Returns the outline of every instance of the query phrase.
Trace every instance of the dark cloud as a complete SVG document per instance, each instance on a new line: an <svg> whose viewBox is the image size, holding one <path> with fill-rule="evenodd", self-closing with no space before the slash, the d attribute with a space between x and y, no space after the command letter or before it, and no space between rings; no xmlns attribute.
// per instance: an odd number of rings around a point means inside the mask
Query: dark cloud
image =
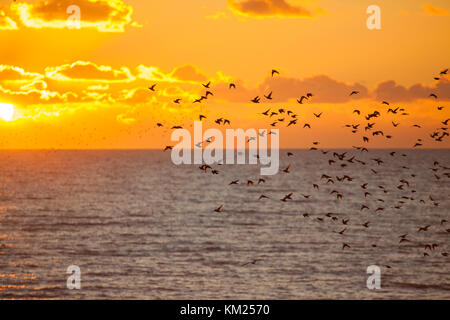
<svg viewBox="0 0 450 320"><path fill-rule="evenodd" d="M221 99L233 102L245 102L257 95L261 96L268 93L273 90L273 102L278 102L280 103L299 98L307 93L311 93L314 95L309 103L344 103L351 100L365 98L369 97L369 93L367 88L360 84L349 84L335 80L325 75L321 75L303 79L283 77L268 77L257 88L249 89L237 81L237 90L229 90L227 85L223 84L213 88L218 92L217 96ZM351 91L358 91L361 92L357 95L350 96Z"/></svg>
<svg viewBox="0 0 450 320"><path fill-rule="evenodd" d="M241 1L237 0L228 0L228 5L230 9L237 13L249 16L258 17L270 17L274 16L283 17L312 17L312 13L307 9L301 6L288 3L286 0L245 0Z"/></svg>
<svg viewBox="0 0 450 320"><path fill-rule="evenodd" d="M434 86L427 86L420 84L416 84L408 88L404 86L397 84L394 80L385 81L379 84L374 91L377 100L385 100L393 102L410 102L419 99L430 99L430 94L433 93L437 95L440 100L450 100L450 81L443 78Z"/></svg>

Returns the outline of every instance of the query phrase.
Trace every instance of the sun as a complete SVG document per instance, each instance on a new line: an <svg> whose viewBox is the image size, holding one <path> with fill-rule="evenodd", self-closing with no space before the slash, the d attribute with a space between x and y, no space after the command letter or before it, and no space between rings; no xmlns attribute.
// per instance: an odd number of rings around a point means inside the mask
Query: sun
<svg viewBox="0 0 450 320"><path fill-rule="evenodd" d="M4 120L5 121L11 121L13 117L14 113L14 105L5 103L0 103L0 118Z"/></svg>

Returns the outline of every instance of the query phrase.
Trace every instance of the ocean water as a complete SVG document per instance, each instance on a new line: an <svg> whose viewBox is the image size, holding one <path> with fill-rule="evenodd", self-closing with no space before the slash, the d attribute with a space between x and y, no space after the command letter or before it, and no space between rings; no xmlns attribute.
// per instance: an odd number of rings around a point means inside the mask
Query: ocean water
<svg viewBox="0 0 450 320"><path fill-rule="evenodd" d="M285 150L281 152L281 167L291 166L291 172L265 177L266 183L258 184L259 167L254 165L214 165L220 174L205 173L195 165L175 166L170 160L170 153L159 151L0 151L0 298L7 299L388 299L450 299L450 257L442 255L450 252L450 223L441 220L450 220L450 177L450 150L397 150L395 156L388 155L391 150L371 150L367 153L351 150L332 150L326 155L320 151L292 150L293 156L288 157ZM381 290L369 290L366 285L369 265L380 266ZM66 285L70 264L81 268L81 290L69 290ZM347 152L343 161L328 165L334 152ZM353 155L367 165L345 161ZM336 177L350 176L352 181L339 182ZM332 177L334 184L320 177L324 174ZM343 195L343 200L337 200L334 190ZM292 200L279 201L292 192ZM380 158L385 162L377 166L374 158ZM404 233L409 241L398 243ZM436 244L434 250L426 249L427 244ZM247 180L255 181L255 185L248 187ZM270 198L257 200L262 193ZM222 204L222 213L214 212ZM417 230L429 224L427 231ZM343 242L351 246L342 250ZM239 185L228 185L238 179ZM369 228L361 226L369 220ZM349 219L345 226L341 219ZM369 209L359 210L365 204ZM364 198L365 191L372 194ZM366 190L360 187L368 183Z"/></svg>

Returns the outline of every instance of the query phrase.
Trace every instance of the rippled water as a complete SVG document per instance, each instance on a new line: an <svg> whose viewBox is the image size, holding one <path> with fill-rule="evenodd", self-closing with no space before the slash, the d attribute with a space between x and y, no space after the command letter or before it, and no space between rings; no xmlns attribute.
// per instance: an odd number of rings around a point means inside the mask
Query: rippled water
<svg viewBox="0 0 450 320"><path fill-rule="evenodd" d="M362 153L348 149L346 159L354 155L368 164L349 163L343 168L340 161L330 166L333 151L325 155L318 151L297 151L292 158L282 152L281 167L291 164L291 172L268 177L265 184L246 187L247 180L258 181L260 167L244 165L213 166L220 174L204 173L195 166L174 166L170 160L170 154L159 151L0 151L0 298L70 298L214 299L395 298L450 298L450 257L441 255L449 252L450 223L441 223L442 219L450 220L450 179L444 175L450 165L450 150L399 150L393 158L387 149ZM68 265L78 265L81 269L82 290L68 290L66 286ZM368 265L378 265L381 269L381 290L371 291L366 286ZM399 179L406 179L411 185L398 190ZM372 196L365 197L361 184L366 182ZM334 177L351 176L353 181L338 182ZM336 184L327 184L322 174L332 176ZM279 200L291 191L293 200L283 202ZM410 242L399 243L399 236L406 233ZM438 243L436 250L425 250L424 245ZM343 201L330 192L334 189L343 194ZM431 225L427 232L418 232L418 227ZM385 162L379 166L371 158L382 158ZM240 185L227 185L234 179L240 179ZM262 192L271 199L257 200ZM213 212L222 203L223 213ZM262 259L254 264L242 265L255 259ZM364 203L371 209L359 211ZM377 207L385 207L384 211L374 212ZM338 234L345 226L348 230L342 235ZM369 229L361 225L370 220ZM344 241L351 247L342 250ZM338 218L332 221L327 212ZM350 218L346 227L341 221ZM313 188L314 183L320 185L318 191ZM309 200L301 195L311 194ZM441 166L433 166L437 159ZM395 208L403 200L400 210ZM377 170L376 176L369 168Z"/></svg>

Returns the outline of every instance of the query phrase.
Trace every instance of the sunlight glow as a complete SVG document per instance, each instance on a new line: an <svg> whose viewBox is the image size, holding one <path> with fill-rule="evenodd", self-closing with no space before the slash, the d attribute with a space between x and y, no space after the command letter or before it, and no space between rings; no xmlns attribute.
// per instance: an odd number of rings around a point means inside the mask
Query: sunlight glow
<svg viewBox="0 0 450 320"><path fill-rule="evenodd" d="M14 113L14 106L11 104L4 103L0 103L0 118L4 120L5 121L11 121L13 117Z"/></svg>

